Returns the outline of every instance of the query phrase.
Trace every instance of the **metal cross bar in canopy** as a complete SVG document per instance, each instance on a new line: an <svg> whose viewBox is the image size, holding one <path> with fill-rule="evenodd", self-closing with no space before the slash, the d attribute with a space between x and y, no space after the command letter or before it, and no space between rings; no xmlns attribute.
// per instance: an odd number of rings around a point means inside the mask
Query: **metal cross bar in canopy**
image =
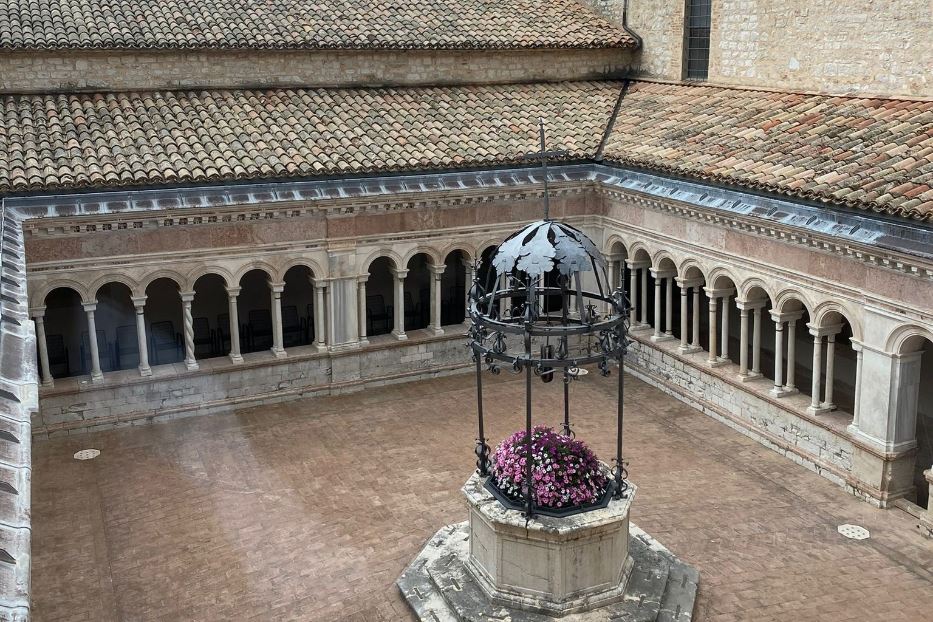
<svg viewBox="0 0 933 622"><path fill-rule="evenodd" d="M543 118L539 118L539 130L540 150L537 152L526 153L523 157L527 160L535 160L540 161L542 169L544 188L544 220L549 220L549 193L548 170L548 158L561 158L570 155L570 152L566 150L547 150L546 137Z"/></svg>

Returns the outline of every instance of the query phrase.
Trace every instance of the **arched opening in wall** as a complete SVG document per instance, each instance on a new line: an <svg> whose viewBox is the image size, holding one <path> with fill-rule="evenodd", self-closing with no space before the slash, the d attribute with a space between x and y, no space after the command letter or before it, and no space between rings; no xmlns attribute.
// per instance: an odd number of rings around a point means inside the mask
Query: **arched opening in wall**
<svg viewBox="0 0 933 622"><path fill-rule="evenodd" d="M758 374L773 381L774 377L775 349L775 334L774 323L771 318L772 302L769 296L761 287L753 286L746 292L744 300L749 309L749 328L748 343L750 350L748 357L749 365L749 372L753 375ZM758 330L758 359L755 361L755 334Z"/></svg>
<svg viewBox="0 0 933 622"><path fill-rule="evenodd" d="M933 376L933 342L921 335L916 335L904 341L898 353L902 357L898 362L900 366L899 376L904 386L900 388L907 403L916 403L916 432L917 450L914 463L913 478L916 491L916 503L922 507L930 508L929 492L930 486L924 475L924 470L933 469L933 384L930 380Z"/></svg>
<svg viewBox="0 0 933 622"><path fill-rule="evenodd" d="M129 369L139 366L139 351L135 312L130 289L124 283L112 282L100 287L96 294L97 306L95 316L95 322L98 335L98 353L102 371ZM82 347L84 351L88 349L82 336Z"/></svg>
<svg viewBox="0 0 933 622"><path fill-rule="evenodd" d="M857 357L857 353L852 348L853 331L850 322L838 312L831 312L824 316L821 323L821 327L828 327L839 331L823 340L821 357L825 360L822 365L823 380L822 385L824 393L823 402L829 408L835 405L835 409L845 413L850 421L854 412ZM828 339L833 339L831 347ZM830 361L830 351L832 356Z"/></svg>
<svg viewBox="0 0 933 622"><path fill-rule="evenodd" d="M195 358L200 359L222 356L230 352L230 324L228 298L225 279L218 274L204 274L196 280L193 287L195 294L192 303L192 310Z"/></svg>
<svg viewBox="0 0 933 622"><path fill-rule="evenodd" d="M660 260L654 271L652 295L653 314L650 319L655 330L655 335L665 337L680 337L680 289L675 280L677 273L676 266L671 259L665 257Z"/></svg>
<svg viewBox="0 0 933 622"><path fill-rule="evenodd" d="M311 344L316 337L315 332L315 313L314 300L315 294L313 282L314 278L313 272L309 267L302 265L297 265L290 268L285 274L283 279L285 284L281 299L283 340L285 348L307 345Z"/></svg>
<svg viewBox="0 0 933 622"><path fill-rule="evenodd" d="M82 333L87 333L87 318L82 306L81 296L71 288L61 287L50 291L45 300L46 309L44 319L50 371L53 378L61 378L90 373L85 371L82 365Z"/></svg>
<svg viewBox="0 0 933 622"><path fill-rule="evenodd" d="M633 256L630 268L635 274L634 283L629 283L630 295L630 301L634 310L637 324L641 326L650 326L653 319L653 312L654 306L653 301L654 279L650 273L651 259L646 249L637 249Z"/></svg>
<svg viewBox="0 0 933 622"><path fill-rule="evenodd" d="M432 275L428 268L431 259L424 253L418 253L409 260L406 268L408 272L405 278L403 291L404 297L404 325L405 331L416 330L426 328L430 322L431 286L430 282Z"/></svg>
<svg viewBox="0 0 933 622"><path fill-rule="evenodd" d="M465 319L466 301L466 293L470 284L466 282L466 269L470 262L469 256L463 250L456 250L449 253L445 259L445 268L441 281L441 299L442 303L441 316L442 325L449 325L462 323Z"/></svg>
<svg viewBox="0 0 933 622"><path fill-rule="evenodd" d="M480 257L481 261L477 276L480 286L487 292L494 290L498 287L498 273L492 265L492 259L497 249L497 246L490 246L482 250Z"/></svg>
<svg viewBox="0 0 933 622"><path fill-rule="evenodd" d="M262 269L257 268L249 271L242 276L239 283L241 290L237 300L237 313L241 326L241 348L244 353L271 350L274 342L271 298L272 294L270 285L271 279L270 275Z"/></svg>
<svg viewBox="0 0 933 622"><path fill-rule="evenodd" d="M394 286L395 278L391 271L396 267L393 261L387 257L379 257L370 264L368 272L369 277L366 283L366 311L367 335L374 336L388 333L392 331L394 323Z"/></svg>
<svg viewBox="0 0 933 622"><path fill-rule="evenodd" d="M170 278L164 277L153 280L147 287L145 293L147 297L144 312L147 329L150 365L168 364L180 361L184 358L182 306L178 284Z"/></svg>
<svg viewBox="0 0 933 622"><path fill-rule="evenodd" d="M697 349L708 351L709 345L709 301L705 293L706 278L702 271L697 266L688 266L683 273L683 280L685 287L689 287L688 297L688 330L689 336L688 343L693 351Z"/></svg>
<svg viewBox="0 0 933 622"><path fill-rule="evenodd" d="M717 310L715 314L710 315L709 321L713 321L713 315L715 315L716 334L708 334L708 341L717 343L716 359L721 362L731 362L738 365L740 360L740 315L735 303L737 289L733 280L729 276L721 275L716 277L712 285L712 292L716 299Z"/></svg>
<svg viewBox="0 0 933 622"><path fill-rule="evenodd" d="M784 301L779 309L779 321L782 327L782 375L783 393L798 392L810 396L812 383L812 368L813 338L809 331L810 316L805 306L800 300L792 298Z"/></svg>

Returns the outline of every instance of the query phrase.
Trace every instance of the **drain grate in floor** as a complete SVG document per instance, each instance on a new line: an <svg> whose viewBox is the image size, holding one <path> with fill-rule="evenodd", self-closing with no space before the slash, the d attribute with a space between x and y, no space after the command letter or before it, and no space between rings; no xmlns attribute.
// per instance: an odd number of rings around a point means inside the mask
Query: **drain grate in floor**
<svg viewBox="0 0 933 622"><path fill-rule="evenodd" d="M79 460L86 460L93 459L100 455L100 451L96 449L86 449L78 451L74 455L74 459Z"/></svg>
<svg viewBox="0 0 933 622"><path fill-rule="evenodd" d="M856 525L848 524L844 524L837 527L837 532L849 539L862 540L870 538L870 532L863 527Z"/></svg>

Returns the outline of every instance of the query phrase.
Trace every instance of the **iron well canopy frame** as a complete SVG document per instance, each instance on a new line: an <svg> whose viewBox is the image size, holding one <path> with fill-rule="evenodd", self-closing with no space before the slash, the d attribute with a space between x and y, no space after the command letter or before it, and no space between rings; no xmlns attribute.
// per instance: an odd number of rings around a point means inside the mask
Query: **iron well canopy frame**
<svg viewBox="0 0 933 622"><path fill-rule="evenodd" d="M484 366L496 375L503 367L526 375L526 467L523 507L527 519L536 514L562 516L569 512L535 507L531 489L532 378L537 375L545 383L562 373L564 385L564 434L573 435L570 420L569 384L584 373L581 366L595 364L604 377L610 374L611 360L618 364L616 448L610 494L621 499L628 488L622 452L623 436L623 359L628 347L628 300L622 287L613 288L608 279L606 260L592 241L581 231L567 224L546 218L526 226L510 236L500 245L487 266L477 263L470 293L470 344L476 368L478 409L478 436L475 449L478 472L483 476L489 476L489 450L484 431L482 374ZM596 290L584 289L584 273L593 273L588 284ZM481 275L486 271L485 284Z"/></svg>

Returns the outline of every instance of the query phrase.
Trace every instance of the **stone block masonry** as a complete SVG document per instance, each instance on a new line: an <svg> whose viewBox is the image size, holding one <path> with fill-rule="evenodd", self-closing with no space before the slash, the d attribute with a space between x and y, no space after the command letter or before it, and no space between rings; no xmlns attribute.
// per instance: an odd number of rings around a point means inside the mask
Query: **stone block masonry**
<svg viewBox="0 0 933 622"><path fill-rule="evenodd" d="M244 406L276 403L313 395L330 395L358 391L366 388L460 372L471 368L463 337L455 332L441 337L425 337L414 331L407 342L399 343L389 336L374 337L366 348L336 353L314 353L311 347L290 349L286 359L272 359L267 351L247 354L243 364L234 365L225 357L200 361L201 370L187 373L182 363L154 368L152 377L142 378L133 370L109 374L105 383L58 382L55 388L43 393L40 411L33 416L33 435L51 437L107 427L141 424L221 411Z"/></svg>
<svg viewBox="0 0 933 622"><path fill-rule="evenodd" d="M227 88L308 87L486 84L619 78L627 73L632 53L618 49L556 49L552 50L502 50L480 51L417 50L235 51L224 50L180 51L92 51L0 52L0 92L86 91Z"/></svg>

